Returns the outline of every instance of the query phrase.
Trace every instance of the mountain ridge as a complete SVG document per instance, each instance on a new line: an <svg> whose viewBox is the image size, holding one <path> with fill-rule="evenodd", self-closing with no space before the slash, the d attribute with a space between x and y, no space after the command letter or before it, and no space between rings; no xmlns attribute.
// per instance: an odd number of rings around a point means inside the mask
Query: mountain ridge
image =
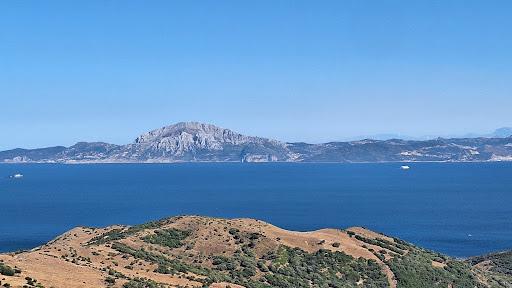
<svg viewBox="0 0 512 288"><path fill-rule="evenodd" d="M272 139L246 135L210 124L195 122L181 122L141 134L131 144L119 145L102 142L81 142L69 147L60 146L35 149L16 149L0 151L0 163L158 163L181 162L340 162L344 163L361 162L465 162L512 161L512 136L504 138L455 138L447 139L439 137L431 140L404 140L400 139L380 140L367 139L345 142L333 142L316 144L300 143L287 143ZM500 132L507 133L507 128Z"/></svg>

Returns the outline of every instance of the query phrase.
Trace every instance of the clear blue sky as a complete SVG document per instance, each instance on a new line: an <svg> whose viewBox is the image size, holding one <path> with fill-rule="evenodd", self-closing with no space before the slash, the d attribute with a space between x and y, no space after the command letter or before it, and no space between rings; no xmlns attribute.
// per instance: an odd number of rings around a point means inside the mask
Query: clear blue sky
<svg viewBox="0 0 512 288"><path fill-rule="evenodd" d="M399 133L414 136L490 132L499 127L512 125L512 1L292 1L0 1L0 149L43 147L57 145L69 146L79 141L102 141L119 144L130 143L141 133L181 121L194 121L211 123L243 133L289 141L319 142L344 139L364 134Z"/></svg>

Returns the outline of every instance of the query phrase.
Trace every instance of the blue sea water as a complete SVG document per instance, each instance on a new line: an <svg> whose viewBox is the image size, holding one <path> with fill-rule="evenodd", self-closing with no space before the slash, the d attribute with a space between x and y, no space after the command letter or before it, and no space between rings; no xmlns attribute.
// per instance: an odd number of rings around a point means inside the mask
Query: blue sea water
<svg viewBox="0 0 512 288"><path fill-rule="evenodd" d="M286 229L304 231L329 227L342 229L354 226L361 226L406 240L420 246L455 257L465 257L512 248L512 163L411 163L409 171L400 169L400 163L370 164L243 163L179 163L175 164L99 164L77 165L49 164L0 164L0 176L22 173L22 179L0 178L0 252L34 248L77 226L102 227L115 224L138 224L174 215L189 214L231 218L246 217L259 219Z"/></svg>

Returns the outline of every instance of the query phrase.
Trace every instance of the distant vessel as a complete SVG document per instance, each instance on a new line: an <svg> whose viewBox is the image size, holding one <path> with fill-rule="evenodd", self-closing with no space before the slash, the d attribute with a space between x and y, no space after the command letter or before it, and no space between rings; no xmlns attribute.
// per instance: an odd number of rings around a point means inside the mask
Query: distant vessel
<svg viewBox="0 0 512 288"><path fill-rule="evenodd" d="M15 174L15 175L11 177L15 178L21 178L24 176L21 174Z"/></svg>
<svg viewBox="0 0 512 288"><path fill-rule="evenodd" d="M401 169L409 169L410 167L406 165L402 166L401 165Z"/></svg>

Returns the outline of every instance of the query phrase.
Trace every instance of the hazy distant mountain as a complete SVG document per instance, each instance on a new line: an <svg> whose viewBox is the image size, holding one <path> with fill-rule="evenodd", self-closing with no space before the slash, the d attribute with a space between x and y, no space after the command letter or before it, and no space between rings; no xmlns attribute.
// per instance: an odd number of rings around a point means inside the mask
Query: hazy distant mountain
<svg viewBox="0 0 512 288"><path fill-rule="evenodd" d="M486 134L470 133L463 135L432 135L412 136L393 133L382 134L362 135L360 136L347 138L346 141L355 141L363 139L384 140L398 139L407 140L428 140L435 139L439 137L448 138L478 138L482 137L487 138L504 138L512 136L512 127L503 127L496 130L492 133Z"/></svg>
<svg viewBox="0 0 512 288"><path fill-rule="evenodd" d="M387 134L378 134L366 135L362 135L355 137L346 138L345 140L348 141L358 141L363 139L382 140L400 139L403 140L426 140L434 138L438 138L436 137L425 136L421 136L417 137L399 134L395 134L389 133Z"/></svg>
<svg viewBox="0 0 512 288"><path fill-rule="evenodd" d="M492 133L488 135L487 136L487 137L494 138L504 138L512 136L512 127L503 127L498 129Z"/></svg>
<svg viewBox="0 0 512 288"><path fill-rule="evenodd" d="M345 142L335 142L319 144L295 143L285 143L275 140L245 135L209 124L190 122L183 122L148 132L137 137L133 143L125 145L117 145L100 142L80 142L70 147L55 147L29 150L25 149L16 149L0 152L0 162L9 163L25 163L29 162L48 163L68 163L165 162L326 162L392 162L437 161L465 162L476 161L512 161L512 137L500 138L461 138L426 140L422 141L393 139L389 140L364 140ZM508 134L512 128L502 128L493 133L496 137Z"/></svg>

